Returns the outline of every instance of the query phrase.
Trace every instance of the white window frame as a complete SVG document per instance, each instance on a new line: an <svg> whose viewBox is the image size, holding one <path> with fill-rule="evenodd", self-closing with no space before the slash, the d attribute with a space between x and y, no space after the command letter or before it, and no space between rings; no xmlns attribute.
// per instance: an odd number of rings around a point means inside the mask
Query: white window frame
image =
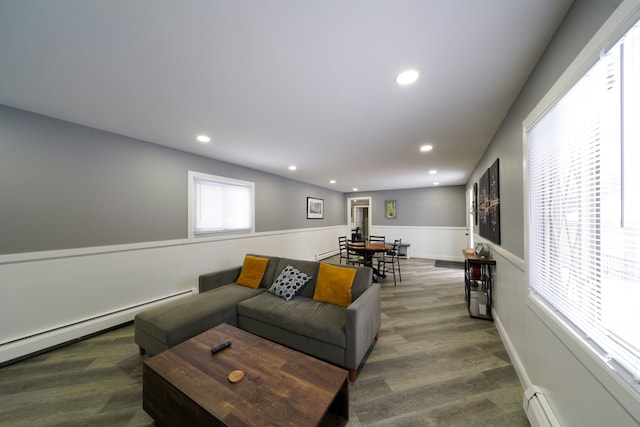
<svg viewBox="0 0 640 427"><path fill-rule="evenodd" d="M192 239L206 237L222 236L232 234L250 234L255 232L255 183L251 182L194 171L188 170L188 238ZM212 230L206 231L197 230L196 221L196 181L209 181L217 184L247 187L250 191L250 225L248 228Z"/></svg>
<svg viewBox="0 0 640 427"><path fill-rule="evenodd" d="M533 126L598 60L602 52L612 47L640 18L640 0L624 0L618 8L604 24L547 94L523 122L523 145L525 229L525 275L527 283L531 283L530 276L530 256L529 252L531 211L530 204L530 182L528 158L529 148L528 133ZM637 419L640 415L640 396L637 385L633 379L624 377L616 367L611 365L604 355L598 354L597 347L585 336L578 331L559 313L534 291L530 288L527 305L581 363L615 398L619 403Z"/></svg>

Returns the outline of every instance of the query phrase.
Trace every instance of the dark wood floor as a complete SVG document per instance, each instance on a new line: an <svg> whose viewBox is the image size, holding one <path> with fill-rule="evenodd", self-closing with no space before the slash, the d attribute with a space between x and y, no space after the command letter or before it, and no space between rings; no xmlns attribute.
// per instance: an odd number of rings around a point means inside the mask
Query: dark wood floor
<svg viewBox="0 0 640 427"><path fill-rule="evenodd" d="M350 426L529 426L522 409L522 388L492 322L469 318L465 308L462 270L434 267L434 260L413 259L401 261L403 281L394 288L392 278L382 282L382 326L379 339L361 370L357 381L350 385ZM141 366L145 356L139 356L133 340L133 325L128 325L80 342L0 368L0 426L150 426L154 422L141 408Z"/></svg>

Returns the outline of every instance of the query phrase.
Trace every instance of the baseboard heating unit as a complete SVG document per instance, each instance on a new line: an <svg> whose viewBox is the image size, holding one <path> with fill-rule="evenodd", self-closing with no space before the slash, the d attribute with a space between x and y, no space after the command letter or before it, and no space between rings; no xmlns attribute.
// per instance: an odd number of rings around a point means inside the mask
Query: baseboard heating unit
<svg viewBox="0 0 640 427"><path fill-rule="evenodd" d="M332 250L330 251L318 254L315 255L315 261L319 261L330 257L338 254L339 252L336 250Z"/></svg>
<svg viewBox="0 0 640 427"><path fill-rule="evenodd" d="M96 333L124 324L133 320L136 314L145 310L166 302L192 295L198 292L196 288L186 290L102 314L39 332L15 339L0 343L0 367L28 357L33 354L42 352Z"/></svg>
<svg viewBox="0 0 640 427"><path fill-rule="evenodd" d="M536 386L530 386L525 390L523 400L523 408L532 427L561 427L546 397L540 388Z"/></svg>

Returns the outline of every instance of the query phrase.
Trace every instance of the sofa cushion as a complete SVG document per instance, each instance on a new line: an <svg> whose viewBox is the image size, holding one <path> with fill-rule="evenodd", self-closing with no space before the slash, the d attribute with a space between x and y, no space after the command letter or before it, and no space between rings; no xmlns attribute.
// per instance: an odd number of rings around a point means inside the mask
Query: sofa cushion
<svg viewBox="0 0 640 427"><path fill-rule="evenodd" d="M281 297L287 301L291 300L304 286L312 277L311 276L301 272L293 267L288 265L279 275L269 289L268 292L277 296Z"/></svg>
<svg viewBox="0 0 640 427"><path fill-rule="evenodd" d="M339 305L345 307L349 306L352 301L352 294L351 289L356 272L356 269L342 267L325 263L320 263L318 274L318 278L313 299L319 301Z"/></svg>
<svg viewBox="0 0 640 427"><path fill-rule="evenodd" d="M288 302L274 295L267 293L263 293L253 298L242 301L238 305L238 318L246 317L278 327L285 330L320 341L335 345L342 348L346 347L345 327L346 321L346 308L339 306L320 302L298 295L293 302Z"/></svg>
<svg viewBox="0 0 640 427"><path fill-rule="evenodd" d="M246 255L244 261L240 276L237 278L236 283L240 285L249 287L256 290L259 286L262 280L270 259Z"/></svg>
<svg viewBox="0 0 640 427"><path fill-rule="evenodd" d="M136 329L168 347L175 345L221 323L226 322L237 325L237 303L243 300L264 293L264 289L254 289L234 284L228 284L209 291L180 299L173 302L164 304L137 314L135 318L135 325Z"/></svg>
<svg viewBox="0 0 640 427"><path fill-rule="evenodd" d="M352 296L352 301L354 301L360 297L371 285L372 281L372 269L368 267L356 267L356 274L353 281L351 290ZM346 266L341 268L347 268Z"/></svg>

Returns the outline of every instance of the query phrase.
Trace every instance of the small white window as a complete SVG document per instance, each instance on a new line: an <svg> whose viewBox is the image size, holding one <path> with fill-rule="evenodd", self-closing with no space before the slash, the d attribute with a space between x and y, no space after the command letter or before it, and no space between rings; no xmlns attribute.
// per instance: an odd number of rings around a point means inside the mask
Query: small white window
<svg viewBox="0 0 640 427"><path fill-rule="evenodd" d="M188 171L188 193L189 237L226 233L248 233L254 231L254 183L196 172Z"/></svg>

